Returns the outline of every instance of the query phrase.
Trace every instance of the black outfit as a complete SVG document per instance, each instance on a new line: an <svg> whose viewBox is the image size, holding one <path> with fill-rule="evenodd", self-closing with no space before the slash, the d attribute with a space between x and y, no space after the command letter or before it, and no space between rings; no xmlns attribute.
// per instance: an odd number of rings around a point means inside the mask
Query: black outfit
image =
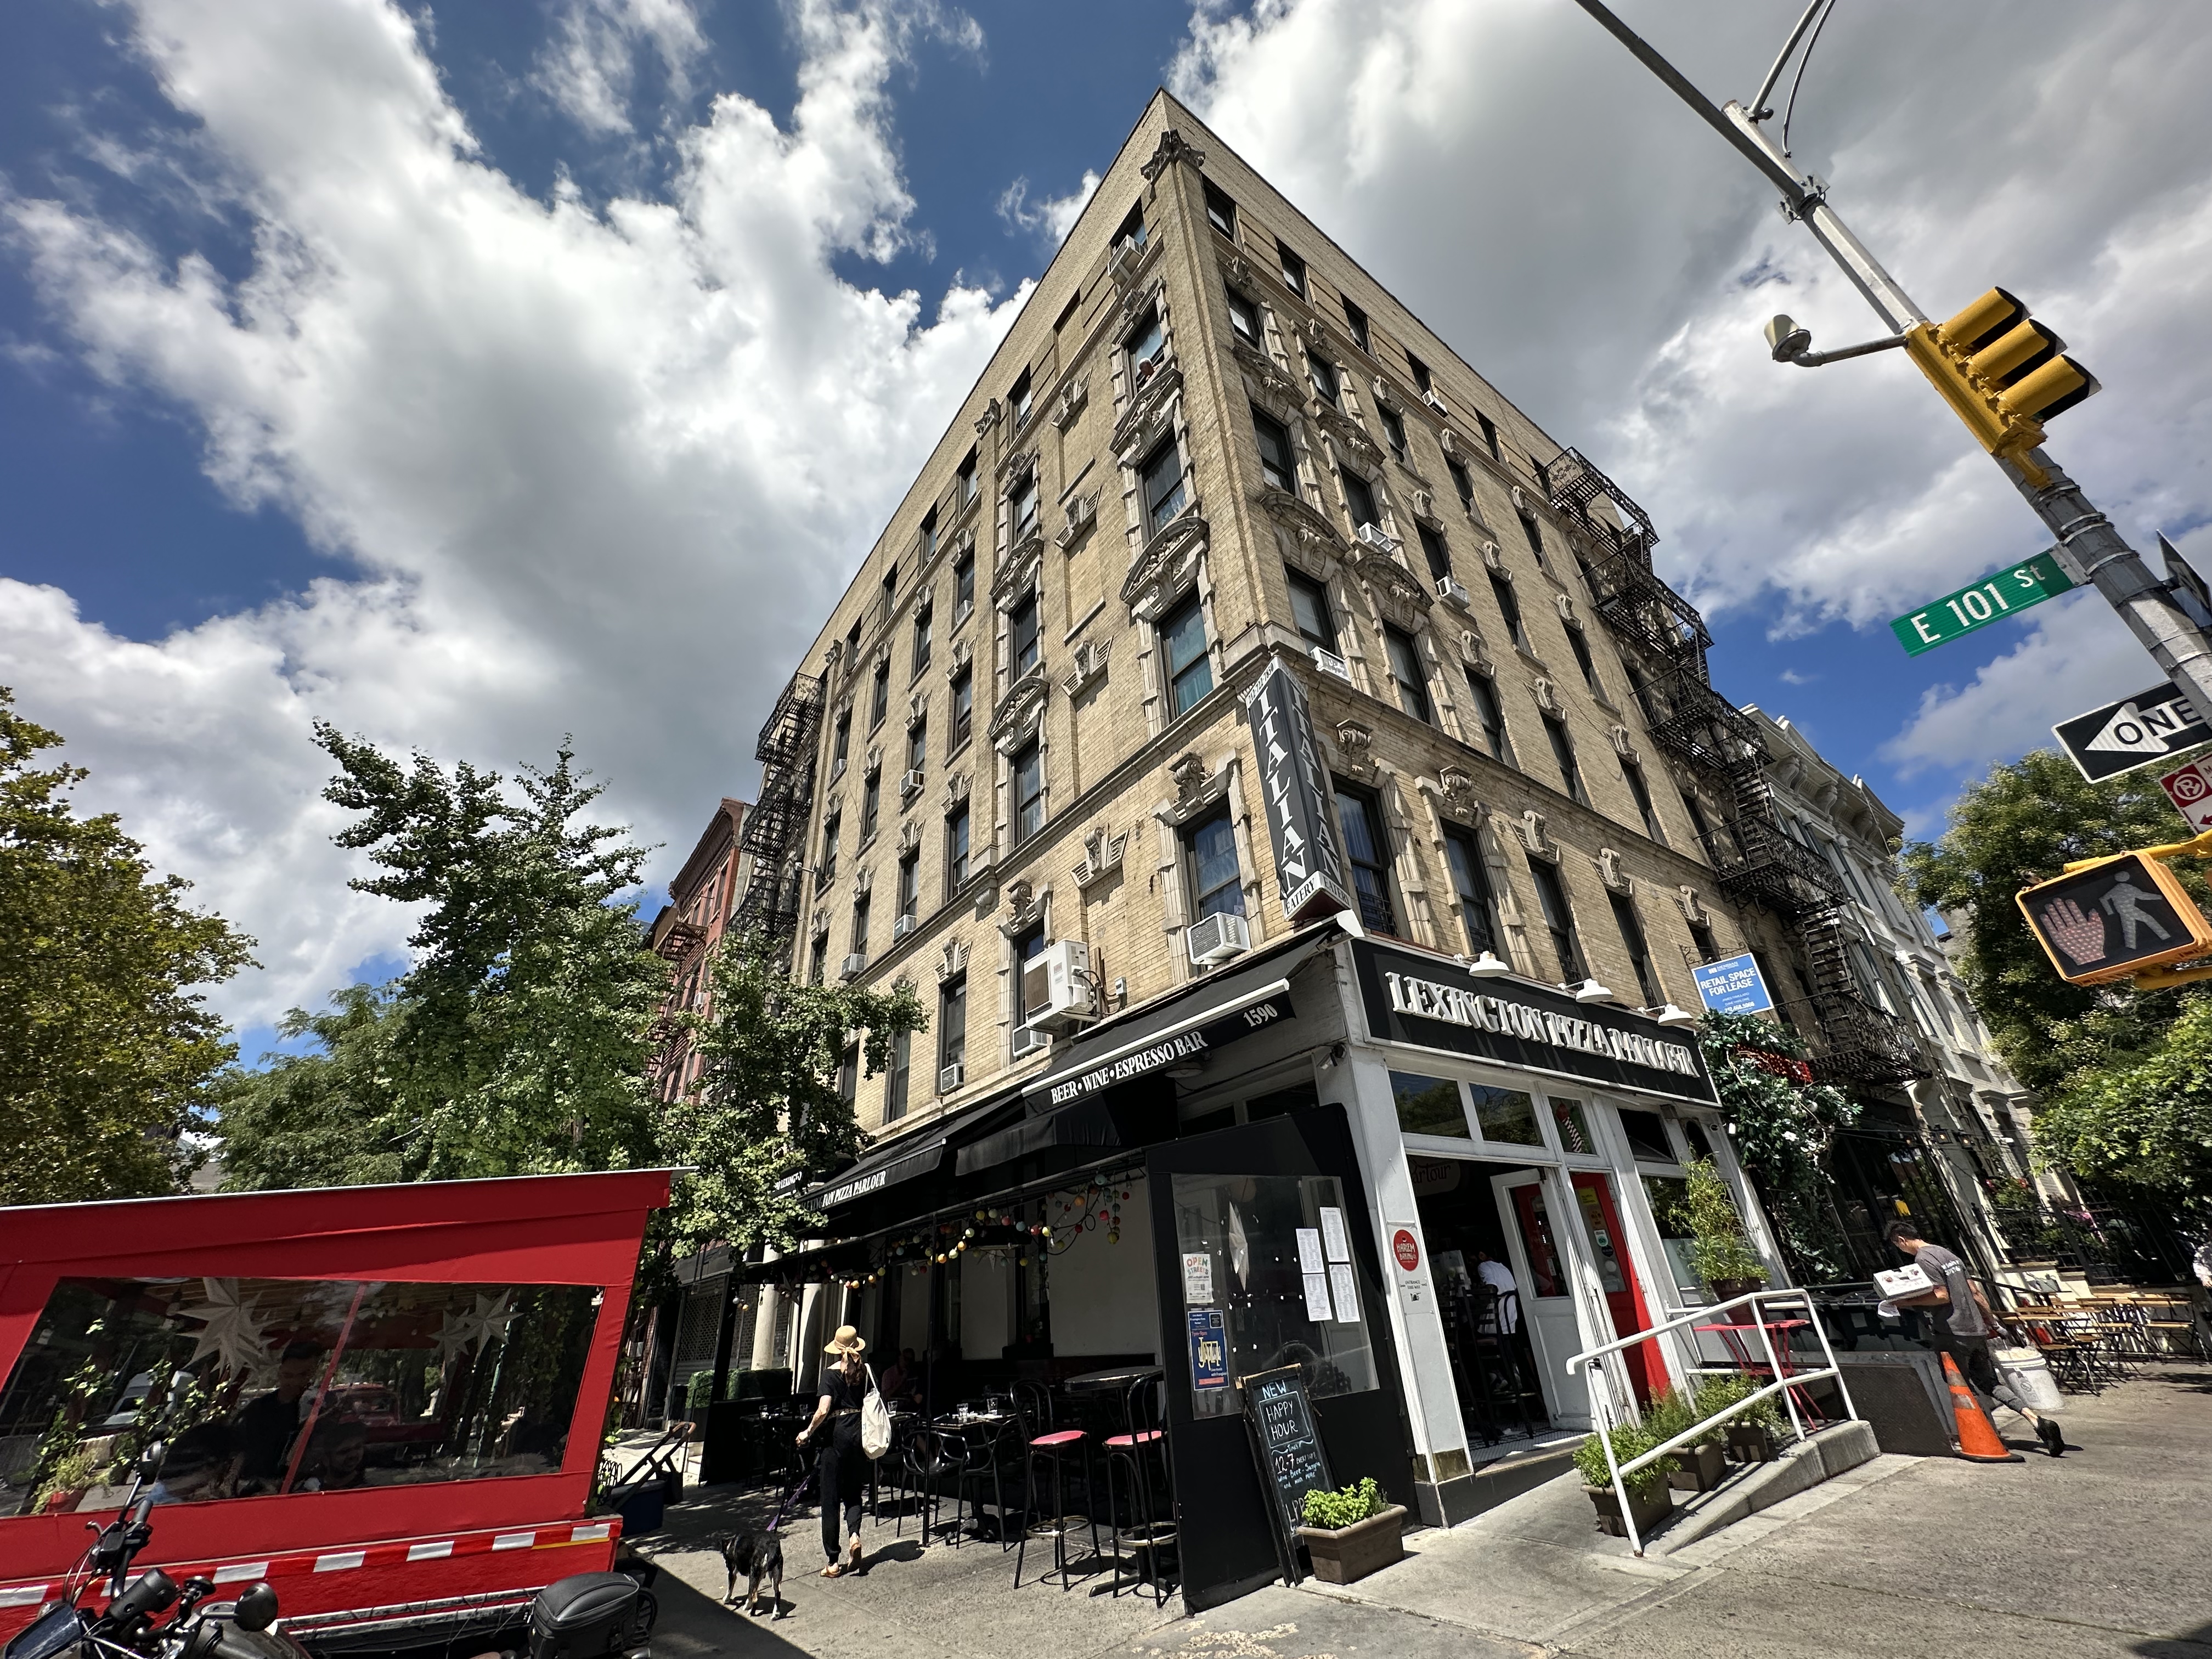
<svg viewBox="0 0 2212 1659"><path fill-rule="evenodd" d="M250 1483L280 1484L287 1471L291 1444L299 1430L301 1409L298 1399L287 1401L273 1392L252 1401L239 1413L235 1424L238 1448L243 1455L238 1478L242 1490Z"/></svg>
<svg viewBox="0 0 2212 1659"><path fill-rule="evenodd" d="M819 1433L824 1436L817 1457L817 1481L825 1555L833 1564L841 1559L845 1540L859 1534L863 1496L869 1462L861 1447L860 1408L866 1395L866 1373L849 1379L840 1366L825 1368L819 1392L830 1401L830 1413Z"/></svg>

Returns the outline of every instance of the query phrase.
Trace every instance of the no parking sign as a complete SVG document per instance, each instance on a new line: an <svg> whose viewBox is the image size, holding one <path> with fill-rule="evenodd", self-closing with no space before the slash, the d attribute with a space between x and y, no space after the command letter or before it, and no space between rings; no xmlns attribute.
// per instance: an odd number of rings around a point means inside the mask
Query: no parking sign
<svg viewBox="0 0 2212 1659"><path fill-rule="evenodd" d="M2159 781L2176 807L2192 829L2201 833L2212 828L2212 770L2199 760L2161 776Z"/></svg>

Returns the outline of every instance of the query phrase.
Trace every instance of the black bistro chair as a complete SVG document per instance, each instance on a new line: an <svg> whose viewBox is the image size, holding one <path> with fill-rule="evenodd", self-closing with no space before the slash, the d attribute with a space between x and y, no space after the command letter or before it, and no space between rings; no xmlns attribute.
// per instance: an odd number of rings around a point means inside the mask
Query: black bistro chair
<svg viewBox="0 0 2212 1659"><path fill-rule="evenodd" d="M1086 1527L1091 1532L1094 1560L1101 1554L1096 1516L1068 1513L1066 1503L1066 1478L1070 1462L1079 1456L1086 1509L1091 1509L1091 1435L1084 1429L1056 1427L1052 1394L1043 1383L1025 1380L1014 1384L1014 1403L1024 1458L1024 1505L1013 1587L1019 1586L1030 1537L1051 1537L1054 1566L1039 1577L1042 1583L1058 1576L1064 1590L1073 1586L1066 1549L1069 1535ZM1036 1505L1046 1480L1049 1482L1053 1514L1040 1517Z"/></svg>
<svg viewBox="0 0 2212 1659"><path fill-rule="evenodd" d="M1176 1554L1179 1534L1165 1422L1163 1379L1156 1375L1138 1378L1126 1391L1123 1431L1105 1439L1108 1516L1114 1528L1115 1565L1110 1593L1117 1597L1125 1587L1139 1590L1147 1583L1154 1588L1157 1606L1164 1604L1172 1575L1162 1570L1162 1557ZM1134 1576L1125 1581L1121 1570L1124 1551L1134 1558ZM1127 1509L1116 1504L1116 1486L1121 1486Z"/></svg>

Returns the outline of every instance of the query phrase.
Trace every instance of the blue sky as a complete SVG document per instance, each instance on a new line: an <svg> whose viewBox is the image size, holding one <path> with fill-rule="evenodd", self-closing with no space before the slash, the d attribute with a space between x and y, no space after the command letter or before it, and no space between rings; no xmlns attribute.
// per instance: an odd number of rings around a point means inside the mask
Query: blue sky
<svg viewBox="0 0 2212 1659"><path fill-rule="evenodd" d="M1741 165L1563 0L1284 0L1259 9L1124 3L1104 30L1067 8L578 0L395 11L369 1L17 0L0 40L0 650L26 712L64 731L105 805L263 941L264 969L223 994L252 1049L277 1010L398 962L404 921L344 890L306 724L319 714L386 742L501 765L543 757L567 731L672 872L721 793L750 791L751 732L793 657L1052 250L1041 210L1104 163L1164 79L1556 437L1585 450L1654 513L1663 567L1708 610L1723 689L1790 718L1927 833L1960 781L2046 737L2049 721L2159 678L2092 595L1911 659L1887 617L2044 545L2039 526L1897 358L1800 372L1767 363L1757 324L1788 308L1834 346L1877 329ZM2210 513L2204 84L2212 28L2180 5L2045 6L1992 46L1985 7L1914 13L1916 51L1897 50L1901 7L1869 3L1838 15L1799 114L1800 156L1837 182L1837 201L1937 314L2002 277L2051 316L2108 389L2054 429L2057 449L2141 546L2160 523L2187 544ZM1716 92L1747 94L1791 9L1711 3L1622 8ZM2112 88L2128 113L2053 122L2049 100L2085 83ZM1971 47L1986 72L1963 90L1939 65Z"/></svg>

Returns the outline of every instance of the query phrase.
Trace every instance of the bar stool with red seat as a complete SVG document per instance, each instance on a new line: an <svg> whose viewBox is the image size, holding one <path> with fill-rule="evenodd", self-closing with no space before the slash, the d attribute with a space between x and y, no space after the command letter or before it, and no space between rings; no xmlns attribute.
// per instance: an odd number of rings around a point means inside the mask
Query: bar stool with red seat
<svg viewBox="0 0 2212 1659"><path fill-rule="evenodd" d="M1109 1517L1116 1549L1110 1594L1118 1597L1125 1583L1121 1569L1121 1550L1126 1547L1134 1554L1138 1569L1127 1585L1134 1589L1149 1582L1155 1589L1157 1605L1164 1605L1169 1580L1160 1570L1160 1554L1176 1551L1179 1534L1164 1424L1162 1376L1157 1371L1133 1381L1125 1395L1125 1431L1105 1440ZM1128 1524L1121 1524L1115 1498L1117 1469L1126 1469L1133 1509ZM1164 1520L1157 1516L1155 1492L1165 1494L1169 1510ZM1160 1478L1155 1487L1151 1468L1157 1455Z"/></svg>
<svg viewBox="0 0 2212 1659"><path fill-rule="evenodd" d="M1029 1537L1050 1535L1054 1545L1054 1567L1040 1576L1040 1583L1059 1576L1064 1590L1072 1586L1066 1543L1070 1534L1087 1525L1091 1532L1094 1560L1101 1553L1096 1517L1066 1513L1063 1480L1068 1461L1079 1451L1086 1507L1093 1507L1089 1432L1079 1428L1057 1428L1050 1391L1043 1383L1023 1380L1014 1384L1014 1401L1023 1446L1024 1498L1020 1540L1017 1551L1014 1588L1019 1587ZM1036 1519L1040 1461L1049 1467L1054 1514L1048 1519Z"/></svg>

